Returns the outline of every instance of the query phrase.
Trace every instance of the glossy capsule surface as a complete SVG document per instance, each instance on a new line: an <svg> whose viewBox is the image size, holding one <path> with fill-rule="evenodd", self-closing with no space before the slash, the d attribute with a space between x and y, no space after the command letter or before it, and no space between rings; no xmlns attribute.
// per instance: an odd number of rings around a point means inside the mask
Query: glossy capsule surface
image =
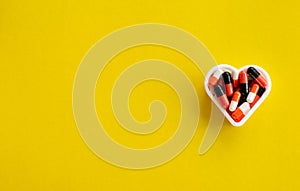
<svg viewBox="0 0 300 191"><path fill-rule="evenodd" d="M227 97L231 97L233 94L233 81L230 73L226 71L226 72L223 73L222 76L224 82L226 94Z"/></svg>
<svg viewBox="0 0 300 191"><path fill-rule="evenodd" d="M254 67L249 67L247 71L247 72L252 79L253 77L253 81L254 79L261 87L265 88L268 84L267 80L262 76L264 75L261 75L261 73L257 71Z"/></svg>
<svg viewBox="0 0 300 191"><path fill-rule="evenodd" d="M248 77L247 73L245 71L241 71L239 75L239 81L240 93L243 94L241 95L245 97L247 96L249 92Z"/></svg>
<svg viewBox="0 0 300 191"><path fill-rule="evenodd" d="M232 114L232 118L237 122L241 121L250 110L250 106L248 102L245 102L235 110Z"/></svg>
<svg viewBox="0 0 300 191"><path fill-rule="evenodd" d="M248 95L246 100L247 100L248 103L252 103L254 100L259 90L260 86L257 84L253 84Z"/></svg>
<svg viewBox="0 0 300 191"><path fill-rule="evenodd" d="M260 88L257 93L252 103L250 103L250 107L253 107L261 97L266 90L265 88Z"/></svg>
<svg viewBox="0 0 300 191"><path fill-rule="evenodd" d="M232 112L235 111L237 107L241 97L241 93L238 91L236 91L233 95L233 97L230 103L229 110L230 111Z"/></svg>
<svg viewBox="0 0 300 191"><path fill-rule="evenodd" d="M229 101L225 93L222 88L218 83L214 88L214 91L218 101L220 104L224 109L227 109L229 105Z"/></svg>
<svg viewBox="0 0 300 191"><path fill-rule="evenodd" d="M215 86L219 80L221 75L222 75L223 71L220 69L219 69L215 71L213 75L209 78L208 85L209 88L211 88Z"/></svg>

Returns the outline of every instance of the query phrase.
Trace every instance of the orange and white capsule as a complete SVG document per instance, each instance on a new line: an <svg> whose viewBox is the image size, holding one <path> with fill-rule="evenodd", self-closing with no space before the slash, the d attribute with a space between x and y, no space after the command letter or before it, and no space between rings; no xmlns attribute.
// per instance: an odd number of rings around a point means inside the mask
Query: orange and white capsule
<svg viewBox="0 0 300 191"><path fill-rule="evenodd" d="M232 118L237 122L241 121L250 110L250 104L247 102L245 102L235 110L232 114Z"/></svg>
<svg viewBox="0 0 300 191"><path fill-rule="evenodd" d="M230 111L232 112L235 111L237 107L241 97L241 93L238 91L236 91L233 95L233 97L230 103L229 110Z"/></svg>
<svg viewBox="0 0 300 191"><path fill-rule="evenodd" d="M260 86L257 84L253 84L253 86L251 88L246 100L247 100L248 103L252 103L254 100L259 90Z"/></svg>
<svg viewBox="0 0 300 191"><path fill-rule="evenodd" d="M214 87L217 83L219 79L223 72L221 69L216 69L218 70L214 72L214 73L210 78L208 83L208 87L210 88Z"/></svg>

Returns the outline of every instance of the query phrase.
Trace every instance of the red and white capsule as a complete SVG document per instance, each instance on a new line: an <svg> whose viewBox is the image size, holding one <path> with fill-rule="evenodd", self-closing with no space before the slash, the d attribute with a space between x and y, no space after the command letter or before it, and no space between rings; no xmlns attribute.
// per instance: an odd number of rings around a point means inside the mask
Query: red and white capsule
<svg viewBox="0 0 300 191"><path fill-rule="evenodd" d="M235 111L237 107L241 97L241 93L238 91L236 91L233 95L233 97L230 103L229 110L230 111L232 112Z"/></svg>
<svg viewBox="0 0 300 191"><path fill-rule="evenodd" d="M251 88L246 100L247 100L248 103L252 103L254 100L259 90L260 86L257 84L253 84L253 86Z"/></svg>
<svg viewBox="0 0 300 191"><path fill-rule="evenodd" d="M232 114L232 118L237 122L241 121L250 110L250 104L247 102L245 102L235 110Z"/></svg>
<svg viewBox="0 0 300 191"><path fill-rule="evenodd" d="M221 74L222 76L223 71L221 69L217 69L214 73L210 78L208 83L208 87L211 88L215 86L220 78Z"/></svg>
<svg viewBox="0 0 300 191"><path fill-rule="evenodd" d="M234 88L238 88L239 84L239 73L234 71L232 73L233 82L233 86Z"/></svg>

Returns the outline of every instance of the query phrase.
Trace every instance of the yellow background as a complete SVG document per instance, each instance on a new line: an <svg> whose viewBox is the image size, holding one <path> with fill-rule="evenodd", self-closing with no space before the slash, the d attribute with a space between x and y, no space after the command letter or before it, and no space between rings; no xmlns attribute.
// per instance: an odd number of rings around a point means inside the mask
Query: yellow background
<svg viewBox="0 0 300 191"><path fill-rule="evenodd" d="M37 1L0 1L0 81L1 97L0 116L1 121L0 144L0 190L187 190L299 190L300 157L299 98L300 94L298 81L300 42L300 1L295 0L237 1L161 1L114 1L54 1L49 2ZM98 84L96 93L97 112L101 113L106 128L110 135L123 144L139 148L146 148L158 144L170 136L175 131L178 121L179 104L175 93L166 85L155 82L148 82L137 87L131 96L130 103L133 115L140 120L148 120L147 105L150 100L158 98L166 102L169 112L165 124L156 135L143 136L131 135L117 126L111 115L109 105L102 100L107 99L108 91L101 95L101 88L107 88L121 68L117 63L131 64L139 59L156 58L168 60L184 70L194 83L199 95L201 117L198 129L192 141L180 155L168 163L152 169L144 170L131 170L119 168L106 163L91 152L80 137L75 124L72 111L72 93L73 81L80 62L91 46L104 36L120 28L146 22L154 22L174 25L191 33L201 40L209 49L218 63L228 63L238 67L251 63L259 65L266 69L271 76L273 83L271 94L244 126L240 128L234 128L226 121L218 139L212 148L203 157L197 154L209 117L208 97L204 94L202 73L178 53L160 47L148 46L129 50L117 56L103 74L102 80L109 82L102 86Z"/></svg>

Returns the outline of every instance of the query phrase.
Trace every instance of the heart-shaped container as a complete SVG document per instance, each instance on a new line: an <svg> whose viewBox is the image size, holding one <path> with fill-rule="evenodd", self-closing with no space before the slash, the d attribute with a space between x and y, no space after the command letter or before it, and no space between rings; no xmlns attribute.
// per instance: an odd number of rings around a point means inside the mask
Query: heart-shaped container
<svg viewBox="0 0 300 191"><path fill-rule="evenodd" d="M270 93L272 84L271 81L269 74L262 68L256 65L246 65L239 69L237 69L229 65L225 64L221 64L212 68L206 75L204 84L206 92L211 99L217 106L227 119L232 125L238 127L243 125L255 111L257 109ZM217 69L221 69L221 70L230 72L232 75L238 75L242 70L247 71L248 67L253 67L264 76L268 83L268 84L265 91L258 101L256 103L250 110L243 118L242 120L238 122L234 121L232 117L230 115L220 104L209 88L208 84L210 78L214 73Z"/></svg>

